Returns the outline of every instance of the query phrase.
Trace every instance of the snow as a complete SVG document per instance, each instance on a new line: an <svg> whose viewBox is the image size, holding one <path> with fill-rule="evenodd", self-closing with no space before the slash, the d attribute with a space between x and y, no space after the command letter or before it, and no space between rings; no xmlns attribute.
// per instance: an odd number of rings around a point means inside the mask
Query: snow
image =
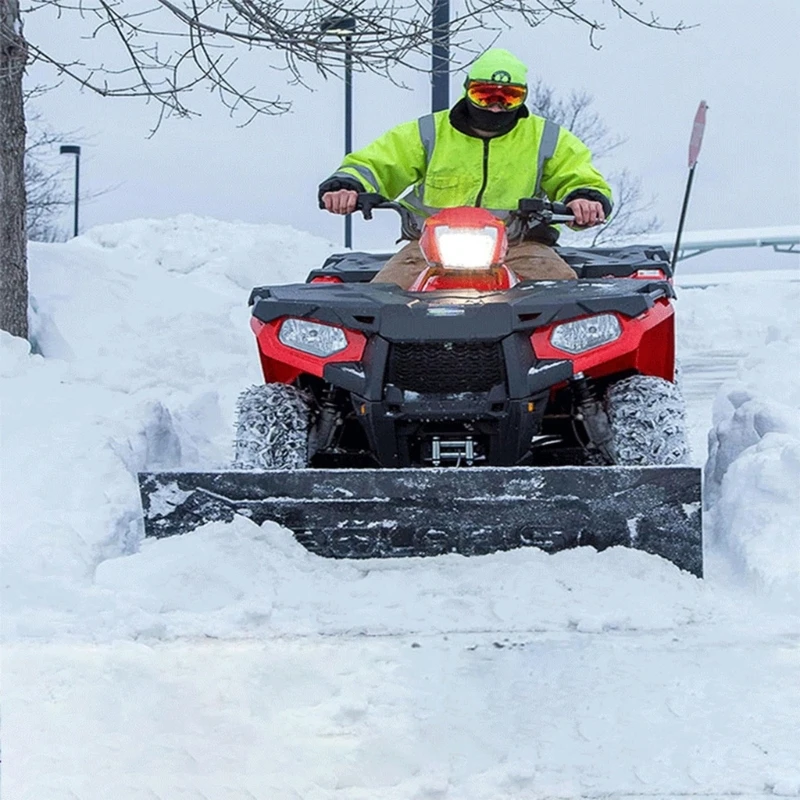
<svg viewBox="0 0 800 800"><path fill-rule="evenodd" d="M273 522L259 527L245 519L207 525L190 536L142 542L136 470L218 465L231 461L234 400L241 389L261 380L245 302L252 286L300 280L332 251L332 244L286 227L249 225L183 216L103 226L67 243L30 246L34 346L0 333L2 424L4 789L8 797L47 800L103 798L466 798L549 797L800 796L800 415L800 285L790 278L729 283L718 278L707 288L678 287L678 345L696 463L705 469L706 580L700 581L655 556L618 548L599 554L586 548L548 556L534 549L485 556L350 562L318 559Z"/></svg>
<svg viewBox="0 0 800 800"><path fill-rule="evenodd" d="M709 456L706 466L706 496L712 511L710 528L718 544L728 550L731 558L760 583L780 589L800 601L797 578L800 573L800 461L800 384L786 379L796 368L800 354L800 341L779 338L783 333L772 327L767 345L743 361L738 382L719 394L714 405L714 426L709 436Z"/></svg>

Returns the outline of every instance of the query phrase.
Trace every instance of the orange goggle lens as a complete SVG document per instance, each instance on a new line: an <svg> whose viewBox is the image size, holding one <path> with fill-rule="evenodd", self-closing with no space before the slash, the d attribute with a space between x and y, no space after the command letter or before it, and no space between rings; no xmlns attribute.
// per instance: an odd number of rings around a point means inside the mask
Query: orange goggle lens
<svg viewBox="0 0 800 800"><path fill-rule="evenodd" d="M467 97L475 106L485 108L498 104L508 110L519 108L526 98L527 90L525 86L513 84L500 84L474 81L467 84Z"/></svg>

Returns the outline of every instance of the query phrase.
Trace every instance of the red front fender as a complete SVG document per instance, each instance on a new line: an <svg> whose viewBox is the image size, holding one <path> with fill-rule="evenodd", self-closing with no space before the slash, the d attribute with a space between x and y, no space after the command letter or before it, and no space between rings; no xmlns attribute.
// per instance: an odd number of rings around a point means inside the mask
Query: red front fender
<svg viewBox="0 0 800 800"><path fill-rule="evenodd" d="M550 342L551 333L558 323L537 329L530 338L536 355L539 359L572 359L575 374L584 373L587 377L598 378L608 375L632 371L640 374L660 377L670 381L674 381L675 348L674 309L665 298L656 302L654 306L636 318L630 318L616 313L622 329L620 337L614 341L577 355L557 349Z"/></svg>
<svg viewBox="0 0 800 800"><path fill-rule="evenodd" d="M318 357L284 345L277 336L281 325L287 317L282 317L267 323L252 316L251 327L256 335L264 378L266 382L292 383L300 374L307 373L321 378L326 364L331 363L361 361L367 341L363 334L357 331L341 328L347 340L347 348L327 357Z"/></svg>

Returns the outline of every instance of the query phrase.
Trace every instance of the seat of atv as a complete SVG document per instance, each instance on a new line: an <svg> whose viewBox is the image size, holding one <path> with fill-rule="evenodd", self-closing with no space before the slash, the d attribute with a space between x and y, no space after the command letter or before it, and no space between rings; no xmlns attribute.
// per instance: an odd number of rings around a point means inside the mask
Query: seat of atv
<svg viewBox="0 0 800 800"><path fill-rule="evenodd" d="M661 269L668 277L672 276L669 257L664 248L632 245L625 247L589 248L555 247L555 251L575 270L579 278L584 278L629 277L642 269ZM373 253L354 251L330 255L321 267L309 273L307 283L316 278L336 277L345 283L370 281L394 253Z"/></svg>

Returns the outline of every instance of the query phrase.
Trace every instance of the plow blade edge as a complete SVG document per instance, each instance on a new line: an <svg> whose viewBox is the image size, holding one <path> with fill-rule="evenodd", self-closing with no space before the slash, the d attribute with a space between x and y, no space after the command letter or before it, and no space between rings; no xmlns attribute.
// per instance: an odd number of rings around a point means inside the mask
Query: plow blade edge
<svg viewBox="0 0 800 800"><path fill-rule="evenodd" d="M139 473L146 537L162 537L183 534L211 521L231 521L236 513L259 524L270 519L291 530L302 545L320 556L340 558L427 556L453 552L476 555L534 545L550 553L586 544L600 550L620 544L664 557L686 571L702 576L701 480L699 467L512 467L326 470Z"/></svg>

